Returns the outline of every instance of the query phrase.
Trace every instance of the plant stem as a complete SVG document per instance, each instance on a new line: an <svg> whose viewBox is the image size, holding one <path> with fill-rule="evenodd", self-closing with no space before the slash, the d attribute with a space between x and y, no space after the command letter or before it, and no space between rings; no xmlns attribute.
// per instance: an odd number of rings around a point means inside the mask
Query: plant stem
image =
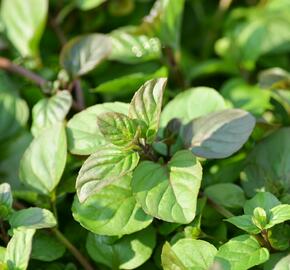
<svg viewBox="0 0 290 270"><path fill-rule="evenodd" d="M26 78L31 81L35 83L41 87L43 87L48 84L48 81L43 78L37 74L30 71L24 68L13 63L8 59L3 57L0 57L0 69L4 69L5 70L19 75Z"/></svg>
<svg viewBox="0 0 290 270"><path fill-rule="evenodd" d="M76 101L78 106L81 110L85 108L85 104L84 100L83 91L81 87L80 79L76 79L74 82L74 86L76 98Z"/></svg>
<svg viewBox="0 0 290 270"><path fill-rule="evenodd" d="M54 215L56 220L58 220L58 217L56 203L56 194L54 190L51 194L51 199L50 197L52 211Z"/></svg>
<svg viewBox="0 0 290 270"><path fill-rule="evenodd" d="M262 230L261 233L261 235L264 241L262 242L264 242L264 246L270 251L273 251L273 247L271 245L270 240L269 242L268 231L266 230Z"/></svg>
<svg viewBox="0 0 290 270"><path fill-rule="evenodd" d="M78 261L83 267L86 270L96 270L90 263L79 251L61 232L58 229L54 228L50 230L55 234L55 235L59 241L65 245L66 247L71 253Z"/></svg>

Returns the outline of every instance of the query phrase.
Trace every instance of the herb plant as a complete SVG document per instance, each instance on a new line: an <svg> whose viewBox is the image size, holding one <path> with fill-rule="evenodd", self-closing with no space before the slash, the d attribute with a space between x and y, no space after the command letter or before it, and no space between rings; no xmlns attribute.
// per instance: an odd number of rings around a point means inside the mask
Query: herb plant
<svg viewBox="0 0 290 270"><path fill-rule="evenodd" d="M245 270L250 269L273 270L285 270L290 268L290 97L290 45L290 5L288 0L250 1L152 0L76 0L72 1L24 0L2 0L0 10L0 261L0 270L152 269L179 270Z"/></svg>

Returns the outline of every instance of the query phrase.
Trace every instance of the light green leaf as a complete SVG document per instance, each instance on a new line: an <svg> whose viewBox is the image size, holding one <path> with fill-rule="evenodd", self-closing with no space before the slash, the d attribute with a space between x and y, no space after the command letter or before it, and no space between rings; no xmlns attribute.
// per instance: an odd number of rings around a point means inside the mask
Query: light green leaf
<svg viewBox="0 0 290 270"><path fill-rule="evenodd" d="M111 39L112 47L112 51L108 59L128 63L138 63L158 59L161 57L161 47L160 42L158 38L150 37L143 35L133 35L128 32L121 30L116 30L109 34Z"/></svg>
<svg viewBox="0 0 290 270"><path fill-rule="evenodd" d="M237 109L229 109L207 115L194 120L185 126L182 136L186 147L190 148L195 155L209 159L212 158L224 158L229 156L238 151L248 139L255 125L255 118L250 114L245 111Z"/></svg>
<svg viewBox="0 0 290 270"><path fill-rule="evenodd" d="M48 194L53 191L58 184L62 175L65 166L67 155L67 147L65 130L63 124L59 123L56 123L42 132L38 137L34 139L23 155L20 165L20 179L26 184L32 187L41 193Z"/></svg>
<svg viewBox="0 0 290 270"><path fill-rule="evenodd" d="M159 122L162 104L164 90L166 85L167 79L163 78L154 79L147 82L142 86L138 90L135 94L130 104L129 111L129 117L143 121L146 125L146 137L149 142L153 141L155 137L159 127Z"/></svg>
<svg viewBox="0 0 290 270"><path fill-rule="evenodd" d="M86 247L89 254L93 260L106 266L112 269L135 269L141 265L150 258L156 241L155 230L151 227L127 236L123 236L123 237L119 239L115 237L109 236L103 236L90 233L87 238Z"/></svg>
<svg viewBox="0 0 290 270"><path fill-rule="evenodd" d="M20 210L13 213L9 219L10 226L14 229L22 228L29 229L33 229L50 228L56 226L56 221L54 216L49 210L36 207L31 207L29 208Z"/></svg>
<svg viewBox="0 0 290 270"><path fill-rule="evenodd" d="M77 178L76 185L77 194L80 202L84 202L88 197L96 193L106 186L119 179L133 170L137 165L139 160L139 156L137 152L121 150L121 149L111 145L99 147L96 152L89 157L82 166Z"/></svg>
<svg viewBox="0 0 290 270"><path fill-rule="evenodd" d="M247 232L250 234L256 234L260 233L261 230L254 224L252 219L252 215L243 215L239 216L236 216L226 219L226 221Z"/></svg>
<svg viewBox="0 0 290 270"><path fill-rule="evenodd" d="M181 239L171 247L167 242L163 248L161 257L162 259L162 265L164 270L174 270L178 269L183 270L208 270L214 261L214 257L217 252L217 250L214 246L207 242L202 240L186 239Z"/></svg>
<svg viewBox="0 0 290 270"><path fill-rule="evenodd" d="M64 90L65 91L60 91L55 95L49 98L45 98L41 100L33 107L32 112L33 121L31 129L32 133L35 137L39 135L43 129L49 127L58 121L61 122L64 120L72 104L72 99L71 95L68 91Z"/></svg>
<svg viewBox="0 0 290 270"><path fill-rule="evenodd" d="M97 7L106 1L107 0L75 0L77 7L82 10L89 10Z"/></svg>
<svg viewBox="0 0 290 270"><path fill-rule="evenodd" d="M162 45L171 47L175 49L179 48L180 33L184 4L184 0L175 1L177 0L157 0L151 10L149 15L144 18L143 23L141 27L144 31L144 32L152 35L156 35L161 39Z"/></svg>
<svg viewBox="0 0 290 270"><path fill-rule="evenodd" d="M242 183L247 195L251 197L254 196L257 190L263 190L271 192L280 196L280 198L289 194L290 190L290 142L289 138L290 134L290 127L285 127L274 132L269 136L255 146L252 152L248 156L245 168L241 175Z"/></svg>
<svg viewBox="0 0 290 270"><path fill-rule="evenodd" d="M272 194L268 192L258 192L253 198L245 202L244 209L245 214L249 215L253 215L255 208L259 207L263 208L266 212L269 217L270 213L270 210L274 207L281 204L279 200Z"/></svg>
<svg viewBox="0 0 290 270"><path fill-rule="evenodd" d="M273 270L290 270L290 255L283 257L275 266Z"/></svg>
<svg viewBox="0 0 290 270"><path fill-rule="evenodd" d="M74 218L85 228L97 234L106 235L118 235L129 234L141 230L149 225L152 221L152 217L146 215L140 206L136 202L131 189L131 177L127 175L116 181L102 188L95 194L87 199L84 203L80 203L76 196L72 208Z"/></svg>
<svg viewBox="0 0 290 270"><path fill-rule="evenodd" d="M45 27L46 19L48 11L48 0L25 0L27 1L19 0L3 0L1 7L1 16L7 35L9 39L24 58L30 56L36 57L39 55L39 51L38 46L43 32Z"/></svg>
<svg viewBox="0 0 290 270"><path fill-rule="evenodd" d="M14 232L13 236L9 242L6 249L5 259L5 263L7 264L9 270L26 270L27 268L30 255L32 246L32 239L35 232L35 229L15 229Z"/></svg>
<svg viewBox="0 0 290 270"><path fill-rule="evenodd" d="M79 113L74 115L73 118L68 121L67 127L68 145L69 149L73 154L84 155L88 155L93 153L97 150L99 146L106 144L106 140L101 133L97 125L97 116L103 113L108 112L117 112L125 114L128 114L128 104L119 102L113 102L111 103L105 103L92 106L83 111Z"/></svg>
<svg viewBox="0 0 290 270"><path fill-rule="evenodd" d="M1 246L0 247L0 266L3 266L1 264L5 259L6 248L5 248Z"/></svg>
<svg viewBox="0 0 290 270"><path fill-rule="evenodd" d="M83 75L94 69L101 61L108 57L111 51L111 44L110 40L106 35L100 34L87 34L89 35L79 36L74 38L67 43L63 48L61 52L60 58L60 62L63 68L67 70L69 74L73 77L75 77Z"/></svg>
<svg viewBox="0 0 290 270"><path fill-rule="evenodd" d="M57 239L53 237L48 233L44 231L37 231L33 239L32 249L31 254L31 258L37 260L48 262L56 260L64 255L65 251L65 246L61 243Z"/></svg>
<svg viewBox="0 0 290 270"><path fill-rule="evenodd" d="M237 185L230 183L222 183L218 184L212 185L206 188L204 192L210 199L223 206L229 208L242 208L246 200L244 193L244 191Z"/></svg>
<svg viewBox="0 0 290 270"><path fill-rule="evenodd" d="M196 210L196 203L202 176L202 169L200 164L195 157L190 151L184 150L176 153L172 158L167 165L162 165L148 161L141 162L135 170L133 174L132 189L137 201L140 203L144 211L148 214L168 222L187 223L191 222L194 219Z"/></svg>
<svg viewBox="0 0 290 270"><path fill-rule="evenodd" d="M126 148L132 147L138 143L137 141L141 131L140 127L138 125L137 121L131 119L124 114L113 112L109 112L101 114L97 118L97 124L100 131L106 140L106 141L118 146Z"/></svg>
<svg viewBox="0 0 290 270"><path fill-rule="evenodd" d="M0 141L4 141L10 137L18 133L27 122L29 115L28 107L25 101L21 99L15 95L5 92L0 92Z"/></svg>
<svg viewBox="0 0 290 270"><path fill-rule="evenodd" d="M207 115L207 114L221 110L226 109L226 105L225 101L221 95L215 90L211 88L205 87L195 87L183 92L179 94L172 100L166 105L161 114L160 125L161 127L165 127L170 120L174 118L178 118L183 124L187 124L190 121L201 116Z"/></svg>
<svg viewBox="0 0 290 270"><path fill-rule="evenodd" d="M270 210L270 213L269 222L265 228L270 228L277 224L283 223L284 222L288 220L290 220L290 205L285 204L281 204L274 207Z"/></svg>
<svg viewBox="0 0 290 270"><path fill-rule="evenodd" d="M216 260L222 264L223 268L221 269L230 270L244 270L248 269L252 267L263 263L269 259L269 253L266 248L262 248L259 243L254 236L246 235L242 235L237 237L233 238L219 248L218 252L216 256Z"/></svg>
<svg viewBox="0 0 290 270"><path fill-rule="evenodd" d="M7 183L2 183L4 184L0 184L0 219L6 219L12 210L13 197L12 196L10 185Z"/></svg>

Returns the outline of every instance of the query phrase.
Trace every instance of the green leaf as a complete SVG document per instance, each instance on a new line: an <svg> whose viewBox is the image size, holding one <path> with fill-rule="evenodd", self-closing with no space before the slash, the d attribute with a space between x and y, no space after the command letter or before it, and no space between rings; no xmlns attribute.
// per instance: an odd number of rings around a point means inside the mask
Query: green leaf
<svg viewBox="0 0 290 270"><path fill-rule="evenodd" d="M13 197L12 196L10 185L7 183L2 183L4 184L0 184L0 219L6 219L12 210Z"/></svg>
<svg viewBox="0 0 290 270"><path fill-rule="evenodd" d="M290 220L290 205L284 204L280 204L282 205L278 205L272 208L270 211L269 223L267 224L266 228L270 228L277 224L283 223L284 222Z"/></svg>
<svg viewBox="0 0 290 270"><path fill-rule="evenodd" d="M283 257L275 266L273 270L289 270L290 268L290 255Z"/></svg>
<svg viewBox="0 0 290 270"><path fill-rule="evenodd" d="M258 80L259 78L259 84L261 88L274 89L286 89L290 87L290 74L286 71L280 68L271 68L269 69L263 70L259 75Z"/></svg>
<svg viewBox="0 0 290 270"><path fill-rule="evenodd" d="M290 240L290 225L286 224L287 223L283 223L281 224L275 225L275 226L269 229L267 229L267 234L270 245L276 250L280 250L283 251L288 249L290 245L289 238Z"/></svg>
<svg viewBox="0 0 290 270"><path fill-rule="evenodd" d="M245 169L241 175L242 183L247 195L251 197L254 196L256 190L263 190L271 192L277 196L281 197L286 196L290 191L290 154L289 156L290 148L290 140L289 142L290 131L290 127L285 127L274 132L269 136L255 146L252 152L248 156Z"/></svg>
<svg viewBox="0 0 290 270"><path fill-rule="evenodd" d="M46 19L48 11L48 0L28 0L24 1L20 0L3 0L1 7L1 18L3 22L7 35L9 39L24 58L30 56L36 57L39 55L39 51L38 46L43 32L45 27Z"/></svg>
<svg viewBox="0 0 290 270"><path fill-rule="evenodd" d="M178 118L183 124L187 124L190 121L201 116L207 115L207 114L221 110L226 109L226 105L225 101L221 95L215 90L211 88L205 87L196 87L180 93L172 100L166 105L161 114L161 118L160 123L161 127L165 127L168 122L174 118Z"/></svg>
<svg viewBox="0 0 290 270"><path fill-rule="evenodd" d="M268 219L266 211L262 208L260 207L256 207L253 212L252 220L253 222L259 229L263 230L267 224L268 223Z"/></svg>
<svg viewBox="0 0 290 270"><path fill-rule="evenodd" d="M156 240L155 231L152 227L146 229L127 236L123 236L123 237L119 239L115 237L109 236L103 236L89 233L86 244L87 251L93 260L106 266L112 269L135 269L141 265L150 258L154 248Z"/></svg>
<svg viewBox="0 0 290 270"><path fill-rule="evenodd" d="M32 239L35 232L35 229L15 229L14 232L13 236L9 242L6 249L5 259L5 263L7 264L9 270L26 270L27 268L30 255L32 246Z"/></svg>
<svg viewBox="0 0 290 270"><path fill-rule="evenodd" d="M92 106L79 113L75 114L72 119L69 120L67 125L68 147L70 151L74 154L83 155L88 155L94 153L98 148L98 147L107 143L105 139L101 133L97 125L97 116L103 113L108 112L117 112L125 114L128 114L128 104L119 102L114 102L110 103L105 103Z"/></svg>
<svg viewBox="0 0 290 270"><path fill-rule="evenodd" d="M194 219L196 210L196 203L202 176L202 169L200 164L190 151L184 150L176 153L172 158L167 165L162 165L148 161L141 162L135 170L133 174L132 189L137 201L140 203L144 211L148 214L168 222L189 223Z"/></svg>
<svg viewBox="0 0 290 270"><path fill-rule="evenodd" d="M237 237L233 238L219 248L216 256L216 260L223 266L222 269L237 270L244 270L263 263L269 259L269 253L267 249L260 247L259 243L254 236L246 235L242 235Z"/></svg>
<svg viewBox="0 0 290 270"><path fill-rule="evenodd" d="M33 229L50 228L56 226L57 223L54 216L49 210L36 207L31 207L29 208L20 210L13 213L9 219L9 223L13 229L23 228L28 229Z"/></svg>
<svg viewBox="0 0 290 270"><path fill-rule="evenodd" d="M77 194L80 202L84 202L88 197L96 193L106 186L110 184L115 181L117 181L125 175L132 171L137 165L139 161L139 156L137 152L120 150L121 149L111 145L99 147L96 152L89 157L82 166L77 178L76 185Z"/></svg>
<svg viewBox="0 0 290 270"><path fill-rule="evenodd" d="M116 30L109 34L112 45L112 51L109 57L110 60L120 61L120 62L133 64L134 63L138 63L158 59L161 57L161 47L160 42L158 38L150 37L143 35L133 35L128 32L121 30Z"/></svg>
<svg viewBox="0 0 290 270"><path fill-rule="evenodd" d="M244 191L238 186L234 184L230 183L222 183L218 184L212 185L206 188L204 192L206 196L207 196L218 204L228 208L242 208L246 200L244 193Z"/></svg>
<svg viewBox="0 0 290 270"><path fill-rule="evenodd" d="M186 147L189 147L195 155L209 159L212 158L224 158L229 156L238 151L248 139L255 125L255 118L250 114L245 111L237 109L229 109L207 115L194 120L187 125L184 129L182 136Z"/></svg>
<svg viewBox="0 0 290 270"><path fill-rule="evenodd" d="M179 46L180 34L184 3L184 0L174 1L176 0L157 0L151 10L149 15L145 17L141 26L145 33L152 35L156 35L161 39L162 45L171 47L178 50Z"/></svg>
<svg viewBox="0 0 290 270"><path fill-rule="evenodd" d="M66 136L64 126L60 123L56 123L42 132L38 137L34 139L24 154L20 164L20 179L26 184L32 187L41 193L48 194L53 191L58 184L64 170L67 156L67 151Z"/></svg>
<svg viewBox="0 0 290 270"><path fill-rule="evenodd" d="M0 92L0 140L1 142L18 133L27 122L29 115L28 107L25 101L16 96L6 92Z"/></svg>
<svg viewBox="0 0 290 270"><path fill-rule="evenodd" d="M76 4L78 8L85 11L88 10L92 9L97 7L106 1L107 0L75 0Z"/></svg>
<svg viewBox="0 0 290 270"><path fill-rule="evenodd" d="M246 202L244 206L244 210L245 214L249 215L253 215L254 211L257 207L263 208L266 212L268 217L270 214L270 210L274 207L281 204L279 200L272 194L268 192L259 192L251 199Z"/></svg>
<svg viewBox="0 0 290 270"><path fill-rule="evenodd" d="M74 38L67 43L63 48L61 52L60 58L60 62L63 68L73 77L77 77L85 74L92 70L102 61L107 58L111 51L111 44L110 40L106 35L100 34L90 34L86 35L80 36Z"/></svg>
<svg viewBox="0 0 290 270"><path fill-rule="evenodd" d="M250 234L256 234L260 233L261 229L256 226L253 222L252 215L243 215L239 216L236 216L226 219L226 221L247 232Z"/></svg>
<svg viewBox="0 0 290 270"><path fill-rule="evenodd" d="M164 78L160 78L158 79L154 79L147 82L142 86L138 90L135 94L130 104L129 111L129 117L143 121L146 125L146 137L149 142L153 141L155 137L159 127L159 122L162 104L163 95L165 88L167 80Z"/></svg>
<svg viewBox="0 0 290 270"><path fill-rule="evenodd" d="M217 249L214 246L207 242L202 240L186 239L181 239L171 247L167 242L163 248L161 257L162 259L162 265L164 270L174 270L178 269L183 270L208 270L213 263L215 254L217 253Z"/></svg>
<svg viewBox="0 0 290 270"><path fill-rule="evenodd" d="M31 254L31 258L37 260L48 262L56 260L60 258L64 255L65 251L66 250L64 245L57 240L57 239L53 237L48 233L44 231L38 231L35 235L33 239L32 249Z"/></svg>
<svg viewBox="0 0 290 270"><path fill-rule="evenodd" d="M31 129L32 133L35 137L39 135L43 129L51 126L57 122L62 122L65 118L72 104L72 99L71 95L68 91L64 90L65 91L60 91L55 95L49 98L45 98L41 100L33 107L32 112L33 121Z"/></svg>
<svg viewBox="0 0 290 270"><path fill-rule="evenodd" d="M107 141L115 145L126 148L130 148L137 144L138 137L140 136L140 128L138 125L137 121L134 121L124 114L113 112L108 112L102 114L97 117L97 124L102 134Z"/></svg>
<svg viewBox="0 0 290 270"><path fill-rule="evenodd" d="M106 235L118 235L129 234L141 230L149 225L152 221L152 217L146 215L133 196L131 188L131 177L128 174L117 181L105 186L92 196L87 199L84 203L80 203L76 196L72 208L74 218L85 228L97 234Z"/></svg>
<svg viewBox="0 0 290 270"><path fill-rule="evenodd" d="M223 97L231 102L235 108L243 109L257 116L261 116L266 110L271 109L270 99L271 97L271 92L262 89L256 85L251 85L247 83L242 79L238 78L234 78L226 82L221 89L221 93Z"/></svg>
<svg viewBox="0 0 290 270"><path fill-rule="evenodd" d="M0 266L3 266L1 264L5 259L6 248L5 248L1 246L0 247Z"/></svg>

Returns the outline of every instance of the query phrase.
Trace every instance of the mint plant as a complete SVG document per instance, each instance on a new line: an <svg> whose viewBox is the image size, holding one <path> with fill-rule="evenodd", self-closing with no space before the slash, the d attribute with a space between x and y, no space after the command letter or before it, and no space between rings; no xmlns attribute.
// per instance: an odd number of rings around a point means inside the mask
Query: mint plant
<svg viewBox="0 0 290 270"><path fill-rule="evenodd" d="M105 270L109 269L172 270L287 270L290 264L290 91L290 33L289 1L283 0L262 1L140 0L0 0L0 270Z"/></svg>

